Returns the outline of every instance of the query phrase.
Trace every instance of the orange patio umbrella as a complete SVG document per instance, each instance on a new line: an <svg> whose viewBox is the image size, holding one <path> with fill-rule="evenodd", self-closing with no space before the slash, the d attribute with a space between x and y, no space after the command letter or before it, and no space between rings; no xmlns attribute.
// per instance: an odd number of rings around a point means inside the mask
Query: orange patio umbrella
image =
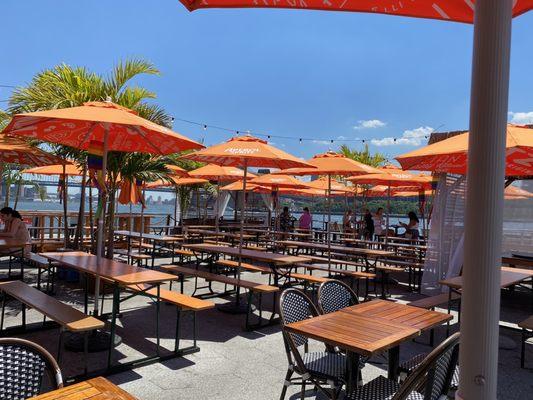
<svg viewBox="0 0 533 400"><path fill-rule="evenodd" d="M434 0L430 1L350 0L335 1L309 0L258 1L254 0L181 0L188 10L219 7L231 8L242 7L308 9L363 12L416 17L470 23L474 23L472 66L472 79L470 99L470 128L469 169L463 277L460 361L460 384L457 396L463 399L495 399L497 391L499 318L500 298L500 260L494 252L501 247L502 234L501 230L502 218L500 211L503 207L503 180L505 173L501 155L504 150L505 126L508 116L508 106L512 18L533 9L533 0ZM353 382L350 378L346 386L348 391L353 390ZM354 369L357 363L354 356Z"/></svg>
<svg viewBox="0 0 533 400"><path fill-rule="evenodd" d="M504 195L505 199L510 200L522 199L522 200L526 199L533 198L533 193L523 189L512 185L505 188Z"/></svg>
<svg viewBox="0 0 533 400"><path fill-rule="evenodd" d="M313 168L309 164L285 152L270 145L265 141L250 135L234 137L223 143L215 145L205 149L185 155L183 158L207 163L211 163L223 166L229 166L240 167L244 169L243 184L243 189L244 195L242 196L240 230L238 279L240 279L241 272L242 252L244 225L246 202L246 186L248 167L255 167L276 168L280 169L298 167L308 167ZM239 293L237 293L236 302L236 306L227 311L243 313L246 312L240 305Z"/></svg>
<svg viewBox="0 0 533 400"><path fill-rule="evenodd" d="M401 191L393 192L392 195L394 197L403 198L412 197L416 197L420 196L421 192L425 196L433 196L434 192L431 190L425 190L421 191Z"/></svg>
<svg viewBox="0 0 533 400"><path fill-rule="evenodd" d="M469 132L465 133L434 143L395 158L402 166L406 170L415 170L441 172L445 172L465 175L467 171L467 161L469 137ZM533 129L521 126L509 124L507 128L506 151L506 165L505 176L526 176L533 175Z"/></svg>
<svg viewBox="0 0 533 400"><path fill-rule="evenodd" d="M329 189L328 184L328 177L319 177L321 178L307 182L306 183L308 187L326 191ZM350 187L332 178L331 183L331 191L341 192L354 193L355 187Z"/></svg>
<svg viewBox="0 0 533 400"><path fill-rule="evenodd" d="M461 22L472 23L474 15L474 2L459 0L433 1L412 1L393 3L387 0L347 0L335 3L330 1L326 2L322 0L290 1L292 0L258 2L253 0L180 0L183 5L190 11L206 8L278 8L335 11L346 11L385 14ZM513 16L518 16L533 8L533 0L514 0L513 5Z"/></svg>
<svg viewBox="0 0 533 400"><path fill-rule="evenodd" d="M189 172L184 169L178 166L170 164L166 164L165 166L169 171L170 169L171 174L182 177L186 177L189 176Z"/></svg>
<svg viewBox="0 0 533 400"><path fill-rule="evenodd" d="M203 184L208 183L208 180L206 179L187 177L171 177L170 180L159 180L149 183L144 186L147 188L156 188L160 187L179 186L186 186L198 184Z"/></svg>
<svg viewBox="0 0 533 400"><path fill-rule="evenodd" d="M21 172L25 173L39 175L61 175L78 176L82 176L83 172L77 165L73 164L67 164L63 165L57 164L53 164L55 165L51 165L26 169Z"/></svg>
<svg viewBox="0 0 533 400"><path fill-rule="evenodd" d="M244 191L244 182L241 180L226 185L220 188L221 191ZM249 181L246 184L246 191L251 191L259 193L268 193L272 190L265 186L254 184Z"/></svg>
<svg viewBox="0 0 533 400"><path fill-rule="evenodd" d="M4 134L23 136L86 150L102 156L101 163L101 183L105 184L105 180L108 151L141 152L165 155L191 149L200 149L204 146L169 129L142 118L134 111L110 102L87 102L81 106L20 114L16 114L4 130ZM97 263L101 261L102 254L104 222L103 211L98 214ZM98 316L99 290L99 278L96 279L94 313ZM106 203L106 190L100 188L101 205Z"/></svg>
<svg viewBox="0 0 533 400"><path fill-rule="evenodd" d="M11 137L4 134L0 134L0 172L4 164L15 164L25 166L43 166L66 163L66 161L58 157L44 151L34 146L30 146L27 142L19 138Z"/></svg>
<svg viewBox="0 0 533 400"><path fill-rule="evenodd" d="M346 176L360 174L366 174L379 172L379 170L368 165L358 162L347 157L342 154L331 151L314 156L307 162L315 168L293 168L284 170L277 172L292 175L326 175L328 180L327 192L328 192L327 201L328 207L327 236L328 250L330 246L331 204L332 180L332 175L337 175ZM328 251L328 265L331 266L330 259L330 251Z"/></svg>

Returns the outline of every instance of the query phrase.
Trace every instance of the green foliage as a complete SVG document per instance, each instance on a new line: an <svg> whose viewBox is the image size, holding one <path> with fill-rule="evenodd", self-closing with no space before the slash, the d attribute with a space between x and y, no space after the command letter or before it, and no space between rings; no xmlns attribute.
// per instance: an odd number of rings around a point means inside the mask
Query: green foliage
<svg viewBox="0 0 533 400"><path fill-rule="evenodd" d="M344 143L339 149L340 153L349 158L362 163L375 167L379 167L383 165L387 160L387 158L384 154L377 152L373 154L369 151L369 147L366 144L364 150L359 150L351 148Z"/></svg>
<svg viewBox="0 0 533 400"><path fill-rule="evenodd" d="M0 131L1 131L6 127L9 122L10 118L9 114L1 110L0 111Z"/></svg>

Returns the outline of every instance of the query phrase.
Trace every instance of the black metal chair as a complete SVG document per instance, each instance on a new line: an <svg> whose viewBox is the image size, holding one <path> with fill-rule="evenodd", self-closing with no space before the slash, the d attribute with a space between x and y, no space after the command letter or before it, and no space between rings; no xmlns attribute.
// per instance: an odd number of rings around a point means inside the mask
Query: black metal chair
<svg viewBox="0 0 533 400"><path fill-rule="evenodd" d="M328 314L359 303L357 294L347 285L343 282L338 280L330 280L319 285L318 294L318 305L319 309L322 314Z"/></svg>
<svg viewBox="0 0 533 400"><path fill-rule="evenodd" d="M345 380L346 362L346 357L341 354L329 351L315 352L309 352L307 337L289 332L285 329L285 325L315 317L319 315L318 311L309 298L302 291L292 288L283 291L279 301L279 307L282 324L282 332L289 366L280 398L280 400L284 400L288 386L297 384L301 384L301 398L305 399L305 389L308 382L325 394L329 398L335 400ZM330 391L322 386L326 384L330 386ZM299 377L291 378L295 372Z"/></svg>
<svg viewBox="0 0 533 400"><path fill-rule="evenodd" d="M13 338L0 338L0 399L7 400L23 400L37 395L43 392L43 377L48 373L51 389L55 389L63 387L63 381L61 372L57 363L47 350L40 346L34 343L23 339Z"/></svg>
<svg viewBox="0 0 533 400"><path fill-rule="evenodd" d="M458 360L459 350L459 332L451 336L438 346L419 364L408 378L401 384L381 376L356 389L355 391L347 395L347 399L352 400L436 400L449 392Z"/></svg>

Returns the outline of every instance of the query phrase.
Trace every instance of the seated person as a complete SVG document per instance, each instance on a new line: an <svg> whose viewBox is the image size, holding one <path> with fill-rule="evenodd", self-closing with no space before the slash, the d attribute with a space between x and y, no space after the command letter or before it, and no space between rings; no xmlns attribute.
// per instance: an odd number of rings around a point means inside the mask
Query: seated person
<svg viewBox="0 0 533 400"><path fill-rule="evenodd" d="M23 222L22 217L17 211L9 207L5 207L0 210L0 217L3 221L5 225L4 231L0 233L0 238L11 239L18 242L27 243L29 244L24 247L24 253L25 255L29 254L31 247L30 243L31 241L30 235L25 223ZM17 248L8 248L6 254L11 254L20 250Z"/></svg>
<svg viewBox="0 0 533 400"><path fill-rule="evenodd" d="M407 224L400 222L400 225L406 229L405 236L406 238L410 238L415 239L419 238L419 220L415 212L412 211L408 213L409 221L409 223Z"/></svg>

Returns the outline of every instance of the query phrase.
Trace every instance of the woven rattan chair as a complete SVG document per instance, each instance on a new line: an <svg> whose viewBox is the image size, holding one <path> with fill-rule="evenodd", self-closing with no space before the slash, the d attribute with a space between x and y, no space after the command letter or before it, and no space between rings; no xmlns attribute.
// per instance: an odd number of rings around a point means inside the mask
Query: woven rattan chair
<svg viewBox="0 0 533 400"><path fill-rule="evenodd" d="M371 381L347 395L347 399L352 400L437 400L442 396L447 394L450 388L456 365L458 360L459 346L459 332L451 336L438 346L417 366L413 372L401 385L394 381L381 376Z"/></svg>
<svg viewBox="0 0 533 400"><path fill-rule="evenodd" d="M285 290L280 297L279 307L282 324L282 332L289 365L280 399L284 400L288 386L297 384L301 384L301 398L305 399L305 390L307 382L321 391L329 398L335 400L341 388L345 381L346 359L344 355L328 351L318 352L308 352L308 338L300 335L288 332L284 327L288 324L319 316L318 311L309 298L302 292L293 288ZM323 388L324 384L330 385L331 389ZM291 378L296 373L299 377Z"/></svg>
<svg viewBox="0 0 533 400"><path fill-rule="evenodd" d="M338 280L330 280L321 284L318 291L318 307L322 314L328 314L359 303L357 295L350 287L343 282Z"/></svg>
<svg viewBox="0 0 533 400"><path fill-rule="evenodd" d="M42 392L43 380L45 373L49 375L51 389L55 389L63 387L62 375L57 363L50 353L40 346L32 342L23 339L13 338L0 338L0 399L5 400L23 400L37 395Z"/></svg>

